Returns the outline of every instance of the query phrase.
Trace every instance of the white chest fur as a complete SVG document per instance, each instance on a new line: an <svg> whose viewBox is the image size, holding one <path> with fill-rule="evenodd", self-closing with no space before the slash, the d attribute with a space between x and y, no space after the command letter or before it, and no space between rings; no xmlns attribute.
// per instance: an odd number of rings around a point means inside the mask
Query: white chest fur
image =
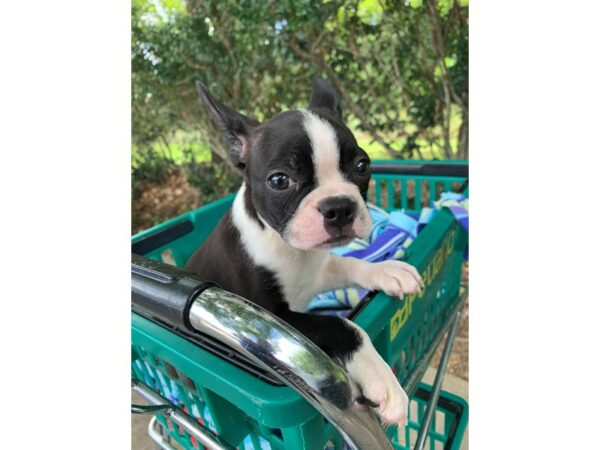
<svg viewBox="0 0 600 450"><path fill-rule="evenodd" d="M244 203L245 184L243 184L238 192L232 207L232 216L233 222L240 234L241 242L253 261L273 272L278 280L283 290L283 294L291 309L298 312L304 312L310 300L322 290L322 279L329 257L329 252L322 250L300 250L293 247L284 241L278 233L267 225L263 228L253 219L248 216Z"/></svg>

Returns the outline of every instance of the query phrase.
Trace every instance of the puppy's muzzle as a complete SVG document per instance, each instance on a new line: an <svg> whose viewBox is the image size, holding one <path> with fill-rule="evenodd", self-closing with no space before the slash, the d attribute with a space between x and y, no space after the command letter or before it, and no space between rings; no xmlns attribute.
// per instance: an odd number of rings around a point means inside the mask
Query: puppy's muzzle
<svg viewBox="0 0 600 450"><path fill-rule="evenodd" d="M329 234L333 235L342 234L344 226L345 227L352 224L356 216L357 210L357 204L352 198L345 196L338 196L334 197L329 197L323 200L318 204L317 208L324 218L324 222L325 228Z"/></svg>

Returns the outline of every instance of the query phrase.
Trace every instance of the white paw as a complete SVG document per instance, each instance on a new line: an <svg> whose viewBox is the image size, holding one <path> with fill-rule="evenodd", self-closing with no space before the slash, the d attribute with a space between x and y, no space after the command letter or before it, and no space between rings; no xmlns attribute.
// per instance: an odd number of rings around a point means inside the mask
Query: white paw
<svg viewBox="0 0 600 450"><path fill-rule="evenodd" d="M372 264L369 271L369 284L371 285L366 288L384 291L387 295L402 298L406 294L410 294L415 293L423 288L423 282L417 270L411 265L401 261L393 260L388 260Z"/></svg>
<svg viewBox="0 0 600 450"><path fill-rule="evenodd" d="M390 368L377 352L373 346L367 334L361 328L355 327L360 332L363 341L360 348L346 364L346 368L350 376L360 387L362 394L384 422L401 426L406 425L409 399Z"/></svg>

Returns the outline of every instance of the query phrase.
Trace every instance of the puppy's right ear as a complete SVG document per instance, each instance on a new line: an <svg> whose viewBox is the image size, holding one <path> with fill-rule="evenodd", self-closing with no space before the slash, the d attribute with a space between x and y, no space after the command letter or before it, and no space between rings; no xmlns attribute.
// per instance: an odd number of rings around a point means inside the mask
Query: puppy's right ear
<svg viewBox="0 0 600 450"><path fill-rule="evenodd" d="M200 98L205 106L213 117L230 144L230 155L235 165L241 169L245 168L246 161L250 143L250 135L254 127L258 126L259 122L243 115L226 106L214 98L206 86L198 80L196 86Z"/></svg>
<svg viewBox="0 0 600 450"><path fill-rule="evenodd" d="M339 118L342 118L341 108L335 91L332 85L327 81L317 76L313 81L313 88L309 103L309 108L326 108Z"/></svg>

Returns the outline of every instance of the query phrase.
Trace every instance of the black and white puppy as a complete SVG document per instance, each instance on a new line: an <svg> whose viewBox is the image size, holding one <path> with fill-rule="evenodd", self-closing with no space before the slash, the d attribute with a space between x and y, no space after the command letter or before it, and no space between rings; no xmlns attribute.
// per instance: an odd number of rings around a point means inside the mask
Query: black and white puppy
<svg viewBox="0 0 600 450"><path fill-rule="evenodd" d="M370 403L385 422L404 425L407 416L408 399L390 368L374 348L367 334L351 321L338 317L304 314L310 300L318 293L336 288L357 287L383 291L389 295L401 297L422 289L422 280L415 268L399 260L374 263L336 256L327 250L346 244L356 237L366 237L372 225L365 201L370 178L369 157L358 145L350 130L344 125L336 95L330 83L316 78L308 109L283 112L260 124L217 101L203 84L198 83L199 95L229 141L234 162L244 173L244 180L231 209L204 243L189 260L186 267L221 286L258 304L277 315L304 334L343 366L362 391L356 393L357 400Z"/></svg>

